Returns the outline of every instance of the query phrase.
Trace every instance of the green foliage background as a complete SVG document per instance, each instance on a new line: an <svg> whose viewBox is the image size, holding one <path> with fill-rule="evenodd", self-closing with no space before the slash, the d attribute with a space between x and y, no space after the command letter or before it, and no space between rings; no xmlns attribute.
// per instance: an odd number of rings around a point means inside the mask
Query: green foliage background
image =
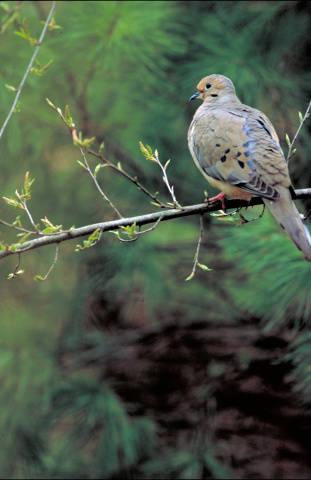
<svg viewBox="0 0 311 480"><path fill-rule="evenodd" d="M74 243L62 245L60 262L46 283L35 283L32 276L46 271L53 256L52 247L25 255L22 261L26 274L18 279L6 282L6 276L15 267L14 259L1 262L0 317L0 425L1 437L0 474L12 478L82 476L89 478L110 478L132 470L142 476L164 476L168 473L174 478L200 478L203 464L213 478L222 478L230 473L211 453L198 456L181 444L161 455L158 425L148 414L133 417L110 385L104 381L98 367L66 374L58 363L57 351L78 352L86 337L85 326L90 319L96 323L101 313L92 298L108 298L105 313L125 329L171 322L238 322L253 316L261 319L262 329L283 329L289 324L296 328L304 325L288 353L295 368L295 386L305 403L311 402L310 290L311 268L266 213L262 219L241 226L213 218L206 219L206 232L200 260L214 270L200 273L190 282L183 282L191 270L198 233L198 218L191 218L165 223L133 244L120 244L114 236L106 235L99 245L89 252L74 253ZM88 178L77 164L79 153L72 145L67 131L45 101L47 96L58 106L70 105L76 123L86 136L96 135L98 143L105 142L106 155L138 176L151 190L166 194L159 170L141 156L138 146L139 139L158 149L162 159L173 159L168 171L182 205L200 202L207 185L191 161L186 142L187 128L196 107L187 103L199 79L210 73L222 73L233 80L241 100L263 110L273 122L283 141L286 132L292 137L298 125L298 111L304 111L310 94L310 70L307 58L310 4L302 2L221 2L144 1L68 2L58 2L55 18L61 28L48 33L39 55L40 64L52 63L42 76L30 75L20 101L19 112L14 115L1 142L0 196L10 196L21 183L26 169L36 178L31 206L35 218L49 217L54 223L68 227L113 218L113 214L101 200ZM22 2L18 7L18 17L0 36L0 102L1 120L5 117L15 95L4 86L18 84L32 51L30 44L15 34L22 24L37 38L49 7L48 2ZM102 169L99 177L104 188L125 216L148 212L154 209L136 188L107 169ZM295 187L311 186L310 152L310 131L306 127L300 138L298 152L290 164ZM104 338L90 334L89 343L109 353ZM0 25L5 21L7 10L14 8L16 2L0 2ZM3 202L0 206L0 218L11 219L14 212ZM11 237L4 227L0 226L0 241ZM250 211L245 216L254 217L256 212Z"/></svg>

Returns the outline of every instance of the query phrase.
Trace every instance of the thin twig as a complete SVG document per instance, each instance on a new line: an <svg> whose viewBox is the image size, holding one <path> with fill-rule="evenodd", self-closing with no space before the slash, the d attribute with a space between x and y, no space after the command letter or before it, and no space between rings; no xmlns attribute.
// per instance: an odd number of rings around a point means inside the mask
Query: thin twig
<svg viewBox="0 0 311 480"><path fill-rule="evenodd" d="M23 227L18 226L8 222L2 219L0 219L0 224L1 224L8 227L24 233L32 234L36 234L38 233L37 230L35 231L30 230Z"/></svg>
<svg viewBox="0 0 311 480"><path fill-rule="evenodd" d="M21 202L27 215L32 226L35 230L37 233L41 233L40 232L36 224L35 223L31 213L28 208L27 203L25 200L21 200Z"/></svg>
<svg viewBox="0 0 311 480"><path fill-rule="evenodd" d="M0 133L0 141L6 128L14 112L23 88L30 71L37 56L40 48L42 44L44 38L49 24L51 20L57 3L53 1L48 15L44 25L40 36L29 63L27 67L20 83L17 90L16 95L10 110L1 128Z"/></svg>
<svg viewBox="0 0 311 480"><path fill-rule="evenodd" d="M288 163L293 154L294 153L293 148L296 141L300 133L301 129L303 126L303 125L310 115L311 105L311 99L310 101L303 117L300 116L301 114L299 113L300 123L296 132L294 136L292 141L289 144L289 148L288 153L286 159Z"/></svg>
<svg viewBox="0 0 311 480"><path fill-rule="evenodd" d="M194 257L192 270L190 274L186 277L185 281L187 281L191 280L194 276L196 272L199 262L199 257L200 249L202 241L204 231L203 220L203 215L201 215L200 218L200 227L198 240L196 249Z"/></svg>
<svg viewBox="0 0 311 480"><path fill-rule="evenodd" d="M137 240L138 240L139 236L150 232L155 230L161 221L163 217L162 214L151 227L144 230L138 231L135 228L135 231L133 235L133 238L122 238L120 234L120 232L115 232L112 230L111 229L111 233L114 233L117 237L119 241L124 242L133 242ZM125 229L121 227L121 231Z"/></svg>
<svg viewBox="0 0 311 480"><path fill-rule="evenodd" d="M158 199L156 194L151 193L148 189L141 184L137 178L131 175L123 169L120 163L116 164L105 158L102 154L91 149L92 148L83 147L86 152L98 159L100 159L103 165L113 169L114 170L137 186L137 188L150 198L156 206L163 208L167 208L169 205L163 203ZM72 138L74 144L82 148L77 129L72 119L71 118L69 122L66 118L62 110L50 101L52 100L46 99L48 104L52 109L56 111L68 129Z"/></svg>
<svg viewBox="0 0 311 480"><path fill-rule="evenodd" d="M154 159L155 163L157 163L160 168L162 172L163 176L162 178L171 196L173 202L173 206L176 208L181 208L181 206L177 200L175 195L174 188L175 187L170 184L166 171L168 166L170 162L170 160L168 160L163 166L159 158L159 155L157 150L155 150L154 155Z"/></svg>
<svg viewBox="0 0 311 480"><path fill-rule="evenodd" d="M157 220L151 227L141 231L136 232L137 235L142 235L146 233L150 232L156 229L156 228L159 224L163 218L162 214Z"/></svg>
<svg viewBox="0 0 311 480"><path fill-rule="evenodd" d="M213 204L204 203L182 207L182 209L169 209L138 216L93 224L71 229L70 230L38 237L20 244L15 244L13 250L8 246L0 251L0 259L23 252L28 251L52 244L56 244L81 237L88 236L98 229L102 232L117 230L121 227L125 227L135 224L138 226L154 223L161 217L161 221L166 221L182 217L213 212L223 208L220 201ZM241 207L248 207L263 204L262 198L254 197L248 202L241 200L226 200L226 209L235 209ZM295 199L311 198L311 188L301 189L294 191Z"/></svg>
<svg viewBox="0 0 311 480"><path fill-rule="evenodd" d="M22 269L20 269L21 259L21 253L18 253L18 260L17 264L14 269L14 271L7 276L7 279L10 280L18 277L24 273L24 270Z"/></svg>
<svg viewBox="0 0 311 480"><path fill-rule="evenodd" d="M19 270L21 262L21 255L19 252L18 256L18 260L17 265L16 265L13 273L11 274L15 277L17 274L17 273Z"/></svg>
<svg viewBox="0 0 311 480"><path fill-rule="evenodd" d="M147 188L143 186L136 176L133 176L124 170L123 166L117 165L109 160L107 160L104 156L97 152L91 149L88 149L87 152L97 158L101 160L103 164L117 172L131 182L157 205L162 208L166 208L167 205L160 201L157 197L157 195L150 192Z"/></svg>
<svg viewBox="0 0 311 480"><path fill-rule="evenodd" d="M96 177L92 171L90 167L86 156L84 150L80 146L80 151L83 158L83 162L85 166L85 168L91 177L96 187L100 194L104 199L110 206L118 216L121 220L123 217L122 215L117 208L105 193L102 189L98 182Z"/></svg>
<svg viewBox="0 0 311 480"><path fill-rule="evenodd" d="M35 279L38 280L45 281L48 277L55 267L58 260L60 246L58 243L56 246L54 258L52 263L49 268L47 272L44 276L38 275L35 276Z"/></svg>
<svg viewBox="0 0 311 480"><path fill-rule="evenodd" d="M248 219L240 212L240 208L237 212L241 220L242 225L243 224L248 223L255 221L263 217L265 210L265 204L263 204L263 206L262 210L258 216L254 218L250 219Z"/></svg>

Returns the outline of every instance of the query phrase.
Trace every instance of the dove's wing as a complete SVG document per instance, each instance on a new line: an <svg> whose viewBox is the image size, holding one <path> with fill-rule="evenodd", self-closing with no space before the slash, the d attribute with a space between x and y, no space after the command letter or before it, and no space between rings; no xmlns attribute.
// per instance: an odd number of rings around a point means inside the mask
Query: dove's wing
<svg viewBox="0 0 311 480"><path fill-rule="evenodd" d="M212 108L200 107L195 115L188 134L189 147L196 164L209 181L214 180L215 184L225 192L242 199L241 190L263 198L264 202L283 229L287 232L299 249L304 252L306 259L311 260L311 238L307 228L303 224L298 211L291 198L289 187L291 186L287 165L275 131L272 125L265 115L250 107L237 103L233 106L227 103L224 107Z"/></svg>

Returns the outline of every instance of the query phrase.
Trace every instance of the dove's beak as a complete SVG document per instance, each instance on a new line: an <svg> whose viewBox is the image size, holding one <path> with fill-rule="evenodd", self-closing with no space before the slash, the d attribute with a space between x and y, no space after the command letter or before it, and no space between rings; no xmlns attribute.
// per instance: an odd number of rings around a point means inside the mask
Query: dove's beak
<svg viewBox="0 0 311 480"><path fill-rule="evenodd" d="M200 94L200 92L198 92L194 93L189 99L189 102L194 100L198 98Z"/></svg>

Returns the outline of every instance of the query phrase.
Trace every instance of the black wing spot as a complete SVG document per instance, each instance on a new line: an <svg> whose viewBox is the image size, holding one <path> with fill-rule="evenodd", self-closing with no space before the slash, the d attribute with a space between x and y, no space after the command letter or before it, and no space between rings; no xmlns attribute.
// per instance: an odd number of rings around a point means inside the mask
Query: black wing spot
<svg viewBox="0 0 311 480"><path fill-rule="evenodd" d="M230 148L226 149L224 153L226 154L230 152Z"/></svg>
<svg viewBox="0 0 311 480"><path fill-rule="evenodd" d="M240 118L244 117L243 116L235 112L230 111L227 113L229 113L234 116L236 116Z"/></svg>
<svg viewBox="0 0 311 480"><path fill-rule="evenodd" d="M263 121L262 120L258 120L257 118L257 122L261 125L271 138L273 138L270 132Z"/></svg>
<svg viewBox="0 0 311 480"><path fill-rule="evenodd" d="M239 151L238 151L236 156L238 157L242 155L243 154Z"/></svg>
<svg viewBox="0 0 311 480"><path fill-rule="evenodd" d="M238 160L238 163L241 168L244 168L245 166L244 162L240 160Z"/></svg>
<svg viewBox="0 0 311 480"><path fill-rule="evenodd" d="M225 162L226 160L226 155L224 155L220 158L221 162Z"/></svg>
<svg viewBox="0 0 311 480"><path fill-rule="evenodd" d="M215 143L217 144L214 146L219 147L220 147L220 144L219 143Z"/></svg>

